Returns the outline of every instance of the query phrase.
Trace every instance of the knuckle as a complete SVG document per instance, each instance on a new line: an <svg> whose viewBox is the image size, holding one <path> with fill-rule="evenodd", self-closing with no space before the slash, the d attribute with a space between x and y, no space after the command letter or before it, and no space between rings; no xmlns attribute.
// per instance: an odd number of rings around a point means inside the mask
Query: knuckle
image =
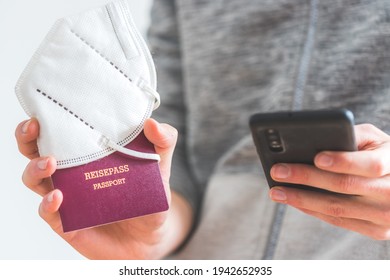
<svg viewBox="0 0 390 280"><path fill-rule="evenodd" d="M30 163L27 165L22 174L22 181L25 186L30 187L31 182L31 178L35 176L32 172L31 164L31 160Z"/></svg>
<svg viewBox="0 0 390 280"><path fill-rule="evenodd" d="M339 159L338 160L343 166L345 170L349 171L353 169L353 165L355 164L355 159L350 155L352 154L347 153L343 153L338 155Z"/></svg>
<svg viewBox="0 0 390 280"><path fill-rule="evenodd" d="M304 166L298 166L299 169L297 169L295 165L289 167L290 169L290 178L288 179L292 179L294 182L306 185L310 185L311 181L311 172L313 171L308 169Z"/></svg>
<svg viewBox="0 0 390 280"><path fill-rule="evenodd" d="M327 214L333 217L344 217L345 215L346 210L345 209L338 201L332 201L327 205L326 212Z"/></svg>
<svg viewBox="0 0 390 280"><path fill-rule="evenodd" d="M311 175L310 177L310 172L308 170L304 169L301 175L301 180L302 178L303 183L308 183L310 181Z"/></svg>
<svg viewBox="0 0 390 280"><path fill-rule="evenodd" d="M14 138L15 136L17 142L18 144L20 139L19 138L20 133L19 132L19 126L15 129L14 134Z"/></svg>
<svg viewBox="0 0 390 280"><path fill-rule="evenodd" d="M388 211L381 211L379 215L382 224L390 225L390 210L386 210Z"/></svg>
<svg viewBox="0 0 390 280"><path fill-rule="evenodd" d="M22 174L21 178L22 182L26 187L27 185L27 181L28 183L26 176L26 169L25 169Z"/></svg>
<svg viewBox="0 0 390 280"><path fill-rule="evenodd" d="M15 137L17 139L18 143L21 139L20 139L22 135L22 128L25 123L29 121L27 119L26 121L20 122L15 129L14 133Z"/></svg>
<svg viewBox="0 0 390 280"><path fill-rule="evenodd" d="M377 230L373 230L375 231L371 234L371 238L378 241L389 240L390 238L390 229L386 229L382 230L383 229L379 229Z"/></svg>
<svg viewBox="0 0 390 280"><path fill-rule="evenodd" d="M382 136L383 134L383 132L378 128L374 125L370 123L364 123L356 126L359 130L360 128L362 132L373 134L371 135Z"/></svg>
<svg viewBox="0 0 390 280"><path fill-rule="evenodd" d="M24 185L30 188L30 189L33 188L41 182L43 178L41 178L34 167L33 167L35 163L35 160L31 160L27 165L22 174L22 178L21 178Z"/></svg>
<svg viewBox="0 0 390 280"><path fill-rule="evenodd" d="M22 155L25 155L26 153L26 145L23 143L22 143L21 139L17 137L16 140L17 140L16 142L18 150Z"/></svg>
<svg viewBox="0 0 390 280"><path fill-rule="evenodd" d="M364 123L362 124L356 125L357 130L362 132L371 134L373 136L378 139L390 139L389 135L376 126L372 124L368 123Z"/></svg>
<svg viewBox="0 0 390 280"><path fill-rule="evenodd" d="M353 189L356 183L356 177L352 175L339 175L335 177L335 180L334 184L337 188L340 193L353 193Z"/></svg>
<svg viewBox="0 0 390 280"><path fill-rule="evenodd" d="M365 123L360 125L362 129L363 128L366 131L375 131L375 133L378 129L377 127L370 123Z"/></svg>
<svg viewBox="0 0 390 280"><path fill-rule="evenodd" d="M371 169L373 173L374 176L379 177L385 176L387 172L387 164L386 160L382 157L376 157L372 164L371 165Z"/></svg>
<svg viewBox="0 0 390 280"><path fill-rule="evenodd" d="M43 200L39 205L38 210L39 211L37 211L39 216L43 219L44 219L43 206Z"/></svg>

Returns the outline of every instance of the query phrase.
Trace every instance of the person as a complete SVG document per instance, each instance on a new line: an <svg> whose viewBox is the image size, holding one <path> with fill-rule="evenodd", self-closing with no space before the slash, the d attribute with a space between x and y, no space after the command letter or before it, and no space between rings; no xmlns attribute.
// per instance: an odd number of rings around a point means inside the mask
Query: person
<svg viewBox="0 0 390 280"><path fill-rule="evenodd" d="M243 0L195 1L158 0L153 5L149 41L157 68L162 105L145 124L145 133L161 156L160 168L170 201L170 209L165 212L89 229L63 234L58 211L62 198L61 192L53 189L49 176L55 171L55 158L40 157L36 141L39 134L39 122L34 119L23 122L15 130L20 152L31 159L23 175L24 184L43 197L38 213L52 228L85 257L98 259L143 258L213 259L389 259L390 219L390 96L389 22L390 6L387 1L345 1L291 0L257 1ZM249 132L248 119L252 113L291 110L334 108L346 107L354 112L357 124L355 128L358 152L321 152L315 156L315 166L281 163L272 167L271 174L276 181L302 184L325 189L336 193L314 192L300 189L276 187L269 190Z"/></svg>

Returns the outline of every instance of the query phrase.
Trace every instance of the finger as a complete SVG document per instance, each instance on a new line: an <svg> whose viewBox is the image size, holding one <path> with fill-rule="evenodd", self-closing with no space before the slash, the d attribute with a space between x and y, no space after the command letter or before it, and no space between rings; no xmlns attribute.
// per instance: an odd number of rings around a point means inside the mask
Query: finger
<svg viewBox="0 0 390 280"><path fill-rule="evenodd" d="M344 218L340 217L334 217L315 212L305 209L298 209L307 214L317 218L332 225L343 228L349 230L354 231L377 240L390 240L390 232L389 227L377 225L365 220Z"/></svg>
<svg viewBox="0 0 390 280"><path fill-rule="evenodd" d="M28 158L31 159L38 157L39 155L37 143L37 139L39 134L39 125L38 121L34 118L23 122L18 125L15 131L15 135L17 142L18 148L21 153Z"/></svg>
<svg viewBox="0 0 390 280"><path fill-rule="evenodd" d="M45 220L50 226L53 230L59 234L62 234L62 225L59 213L58 211L61 204L63 200L63 196L61 191L56 189L57 190L53 190L44 196L42 201L39 207L39 214L43 220Z"/></svg>
<svg viewBox="0 0 390 280"><path fill-rule="evenodd" d="M173 150L177 140L177 130L171 126L167 124L158 123L156 120L150 118L145 121L145 134L148 139L158 148L164 151L168 150L172 151Z"/></svg>
<svg viewBox="0 0 390 280"><path fill-rule="evenodd" d="M42 157L31 160L25 169L22 178L23 183L32 190L42 196L43 196L50 192L53 188L50 177L54 172L56 168L56 162L54 158L50 157Z"/></svg>
<svg viewBox="0 0 390 280"><path fill-rule="evenodd" d="M155 145L156 152L161 156L160 168L169 176L170 172L172 158L174 150L177 140L177 136L178 134L176 129L171 126L167 124L161 124L153 119L148 119L145 123L145 130L144 128L145 135L148 139L150 141Z"/></svg>
<svg viewBox="0 0 390 280"><path fill-rule="evenodd" d="M355 175L374 178L375 177L381 177L390 174L390 144L385 144L375 150L368 151L348 152L322 152L316 155L314 162L317 167L326 170L334 172Z"/></svg>
<svg viewBox="0 0 390 280"><path fill-rule="evenodd" d="M319 153L314 159L315 165L319 168L339 173L350 174L368 177L380 177L390 173L390 137L382 131L371 125L360 125L355 128L359 151L355 152L330 152L328 151Z"/></svg>
<svg viewBox="0 0 390 280"><path fill-rule="evenodd" d="M290 188L275 187L270 190L269 195L274 201L286 204L300 209L304 209L332 217L343 218L356 219L368 221L378 224L385 224L390 225L390 217L387 210L382 207L377 206L359 196L344 195L329 193L321 193L313 191L307 191Z"/></svg>
<svg viewBox="0 0 390 280"><path fill-rule="evenodd" d="M377 178L370 178L352 175L348 175L325 171L309 165L299 164L275 164L271 169L271 175L274 180L280 182L292 183L297 184L315 187L337 193L355 195L368 195L372 196L377 195L383 195L383 190L388 187L390 180L389 176Z"/></svg>

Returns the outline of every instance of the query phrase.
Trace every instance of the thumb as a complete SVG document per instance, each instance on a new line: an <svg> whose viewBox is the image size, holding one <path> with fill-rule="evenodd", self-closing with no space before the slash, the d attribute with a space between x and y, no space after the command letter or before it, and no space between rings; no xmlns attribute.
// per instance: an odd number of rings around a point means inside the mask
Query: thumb
<svg viewBox="0 0 390 280"><path fill-rule="evenodd" d="M172 158L174 150L177 140L178 134L177 130L173 127L167 124L163 124L159 123L155 120L150 118L145 121L144 131L145 135L150 142L154 145L156 152L161 156L160 166L162 175L168 176L165 178L169 181Z"/></svg>

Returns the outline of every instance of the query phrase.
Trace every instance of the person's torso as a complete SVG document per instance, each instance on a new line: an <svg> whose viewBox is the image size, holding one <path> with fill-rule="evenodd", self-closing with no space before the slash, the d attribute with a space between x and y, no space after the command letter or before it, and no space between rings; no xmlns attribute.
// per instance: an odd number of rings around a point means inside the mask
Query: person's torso
<svg viewBox="0 0 390 280"><path fill-rule="evenodd" d="M358 123L369 122L388 132L390 131L390 1L372 0L335 0L319 1L299 0L235 1L181 0L176 2L178 16L185 85L185 101L189 113L187 117L187 151L198 182L207 186L200 224L193 237L177 257L182 258L262 258L269 233L275 206L267 196L267 185L260 173L260 164L249 135L248 120L251 114L258 112L345 107L352 110ZM333 227L289 208L285 216L274 258L388 258L387 242L374 241L363 236Z"/></svg>

